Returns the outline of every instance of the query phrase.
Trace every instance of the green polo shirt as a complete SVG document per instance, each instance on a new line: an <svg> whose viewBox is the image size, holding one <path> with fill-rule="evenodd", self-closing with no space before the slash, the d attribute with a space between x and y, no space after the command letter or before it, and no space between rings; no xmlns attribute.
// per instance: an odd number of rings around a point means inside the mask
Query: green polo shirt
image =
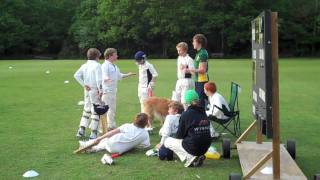
<svg viewBox="0 0 320 180"><path fill-rule="evenodd" d="M208 52L203 48L201 48L201 49L197 51L194 62L194 67L197 69L199 69L199 66L201 62L206 62L207 64L207 68L205 73L195 73L195 74L194 78L195 82L205 82L209 81L208 72L207 74L208 70Z"/></svg>

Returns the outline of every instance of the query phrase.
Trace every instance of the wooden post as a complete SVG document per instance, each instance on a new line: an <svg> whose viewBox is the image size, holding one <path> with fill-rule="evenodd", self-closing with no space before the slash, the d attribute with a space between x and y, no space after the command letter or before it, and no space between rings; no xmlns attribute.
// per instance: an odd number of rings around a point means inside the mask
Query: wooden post
<svg viewBox="0 0 320 180"><path fill-rule="evenodd" d="M257 122L256 129L257 130L256 135L256 142L257 144L261 144L263 139L262 131L261 124Z"/></svg>
<svg viewBox="0 0 320 180"><path fill-rule="evenodd" d="M235 145L238 143L241 143L242 140L246 138L251 130L256 126L257 122L255 119L254 122L242 133L240 137L236 140Z"/></svg>
<svg viewBox="0 0 320 180"><path fill-rule="evenodd" d="M279 87L278 66L278 16L277 12L272 12L271 17L271 31L272 39L271 37L272 45L272 65L273 63L272 70L272 115L273 137L272 146L273 148L273 157L272 155L273 163L273 175L274 179L280 179L280 130L279 109Z"/></svg>

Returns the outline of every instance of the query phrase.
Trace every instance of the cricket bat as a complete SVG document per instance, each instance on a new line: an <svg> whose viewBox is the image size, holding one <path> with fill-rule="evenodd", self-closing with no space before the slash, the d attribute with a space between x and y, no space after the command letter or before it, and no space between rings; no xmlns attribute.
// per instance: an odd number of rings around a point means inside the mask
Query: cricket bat
<svg viewBox="0 0 320 180"><path fill-rule="evenodd" d="M107 132L107 117L105 113L104 115L100 116L100 120L102 128L102 134L108 133Z"/></svg>
<svg viewBox="0 0 320 180"><path fill-rule="evenodd" d="M93 141L93 142L88 144L87 146L80 148L79 148L72 153L77 154L78 154L83 152L88 149L89 149L94 146L98 144L100 142L98 141Z"/></svg>
<svg viewBox="0 0 320 180"><path fill-rule="evenodd" d="M102 134L108 133L107 132L107 121L106 114L105 114L101 116L100 115L100 120L102 128ZM77 154L78 154L83 152L88 149L89 149L94 146L98 144L100 142L97 142L93 141L93 142L84 147L80 148L79 148L72 153Z"/></svg>

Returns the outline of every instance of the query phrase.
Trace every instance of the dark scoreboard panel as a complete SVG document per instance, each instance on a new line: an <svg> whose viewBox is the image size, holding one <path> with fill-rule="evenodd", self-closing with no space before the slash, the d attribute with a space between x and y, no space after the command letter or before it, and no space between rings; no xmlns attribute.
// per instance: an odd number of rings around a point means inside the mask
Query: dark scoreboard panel
<svg viewBox="0 0 320 180"><path fill-rule="evenodd" d="M252 91L252 111L253 115L258 122L258 127L260 127L262 131L268 138L272 138L272 59L271 26L271 11L264 11L252 21L252 61L253 59L252 68L252 78L253 82Z"/></svg>

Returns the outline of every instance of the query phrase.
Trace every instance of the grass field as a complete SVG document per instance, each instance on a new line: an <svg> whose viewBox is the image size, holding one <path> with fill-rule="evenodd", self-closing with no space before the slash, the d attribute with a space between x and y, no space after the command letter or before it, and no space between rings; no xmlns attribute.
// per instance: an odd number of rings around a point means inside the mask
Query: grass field
<svg viewBox="0 0 320 180"><path fill-rule="evenodd" d="M184 168L181 162L162 162L154 158L145 157L145 150L134 150L116 159L116 166L104 166L99 161L104 153L73 155L72 151L78 147L78 142L75 136L82 110L77 104L83 98L82 89L73 78L73 74L84 61L79 60L43 61L28 60L30 61L0 61L0 118L0 140L1 144L0 157L0 179L22 179L22 175L25 171L33 169L40 173L39 179L198 179L227 179L230 172L241 172L240 166L236 152L233 152L231 160L207 160L202 168ZM320 60L300 59L282 59L280 63L280 97L281 139L284 143L289 138L297 140L297 163L310 180L315 173L320 173L320 140L319 136L320 122L319 118L320 106L320 84L319 80L320 66ZM251 113L251 60L211 60L209 65L211 79L216 81L220 92L228 99L231 80L238 83L242 86L240 101L242 131L252 122ZM123 81L119 84L117 107L117 124L131 122L132 118L140 109L137 96L137 76ZM152 60L160 75L156 86L155 96L170 97L175 84L176 74L176 65L175 60ZM137 68L133 61L121 60L116 63L123 72L132 71L137 73ZM151 137L152 145L156 144L160 139L157 133L153 133ZM160 123L156 122L157 131L160 127ZM64 80L69 80L70 84L64 84ZM51 74L45 74L46 70L50 70ZM220 142L215 144L220 148ZM252 135L250 139L255 139Z"/></svg>

